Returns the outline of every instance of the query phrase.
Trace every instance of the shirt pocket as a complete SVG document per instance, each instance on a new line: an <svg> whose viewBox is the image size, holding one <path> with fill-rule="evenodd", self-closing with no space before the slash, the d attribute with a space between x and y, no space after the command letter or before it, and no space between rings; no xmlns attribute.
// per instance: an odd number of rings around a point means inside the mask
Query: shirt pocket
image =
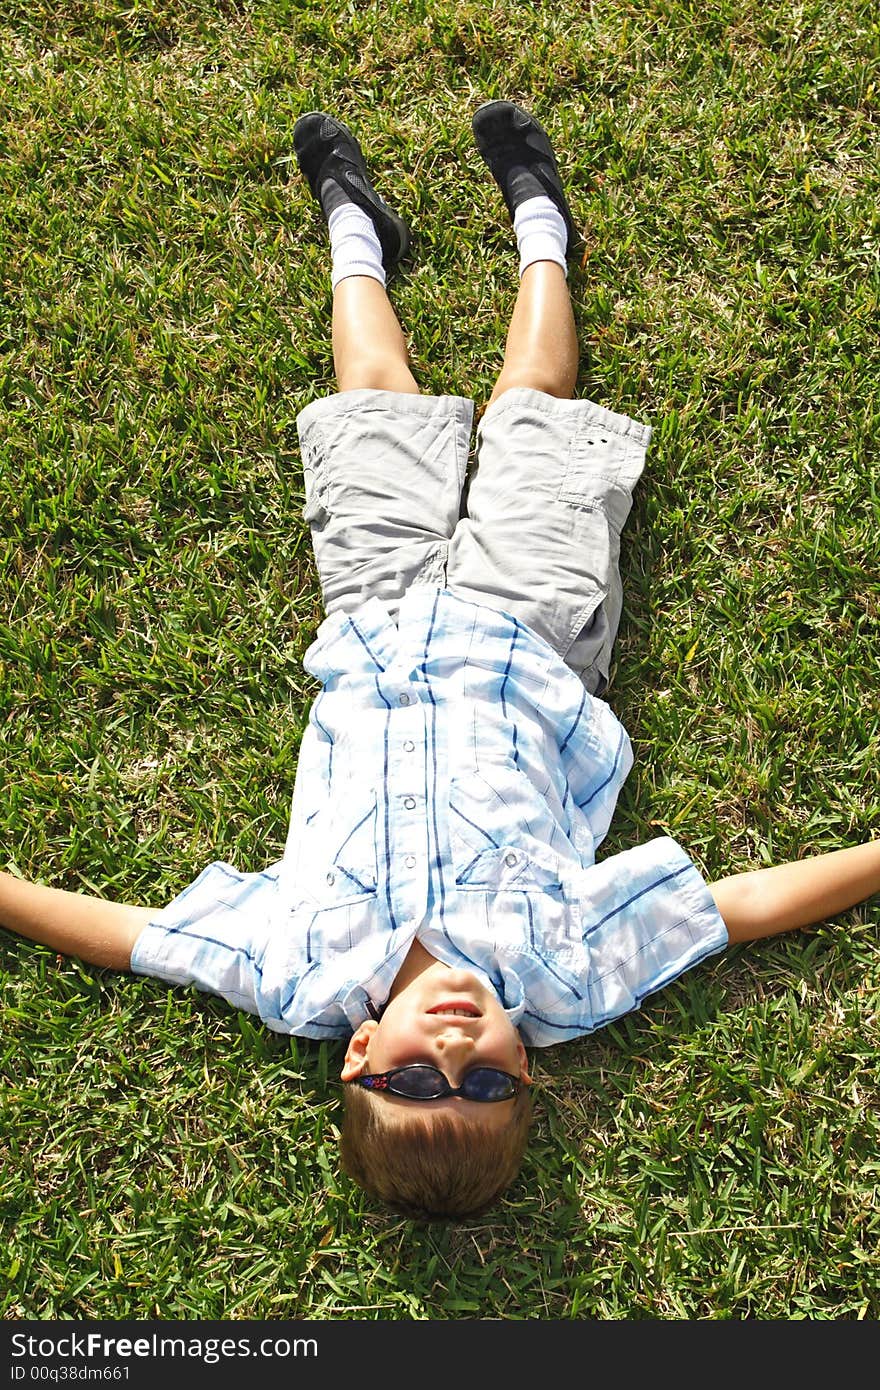
<svg viewBox="0 0 880 1390"><path fill-rule="evenodd" d="M450 847L456 886L463 891L562 892L562 882L559 856L549 843L555 823L547 805L543 804L528 779L512 765L495 765L453 776L450 788Z"/></svg>
<svg viewBox="0 0 880 1390"><path fill-rule="evenodd" d="M300 900L317 909L333 908L376 897L378 874L377 836L377 801L374 793L366 801L355 798L354 805L340 804L338 798L306 816L302 852L299 856L299 882L297 887Z"/></svg>

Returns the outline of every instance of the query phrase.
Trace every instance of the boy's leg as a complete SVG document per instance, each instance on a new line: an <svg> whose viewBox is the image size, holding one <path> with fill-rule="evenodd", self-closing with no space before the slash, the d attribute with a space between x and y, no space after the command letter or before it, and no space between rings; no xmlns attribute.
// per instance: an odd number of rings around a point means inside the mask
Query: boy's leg
<svg viewBox="0 0 880 1390"><path fill-rule="evenodd" d="M407 347L400 325L382 284L375 278L354 274L341 280L333 291L332 336L335 373L339 392L367 388L417 394L419 388L410 370Z"/></svg>
<svg viewBox="0 0 880 1390"><path fill-rule="evenodd" d="M568 398L572 396L577 376L579 355L575 325L565 272L559 264L548 260L539 260L529 264L523 271L507 337L503 365L490 398L490 405L507 390L519 387L535 389L555 397Z"/></svg>
<svg viewBox="0 0 880 1390"><path fill-rule="evenodd" d="M520 258L520 283L500 375L478 430L475 464L466 490L465 510L448 549L447 583L463 596L513 614L544 638L595 694L607 684L622 599L618 566L621 530L630 511L632 490L642 470L650 429L590 401L572 399L578 361L576 334L566 278L567 262L576 234L549 140L535 119L509 102L492 102L475 113L474 128L477 144L503 195L514 224Z"/></svg>
<svg viewBox="0 0 880 1390"><path fill-rule="evenodd" d="M333 301L332 338L335 370L339 391L369 388L417 394L418 387L410 371L404 335L385 291L386 277L409 251L409 228L374 189L359 142L344 124L323 112L311 112L299 118L294 129L294 146L299 164L327 220L331 246Z"/></svg>
<svg viewBox="0 0 880 1390"><path fill-rule="evenodd" d="M329 224L333 297L333 347L338 393L306 405L297 420L304 472L306 509L326 612L349 611L372 596L381 600L395 617L400 600L410 584L443 582L448 541L458 521L473 410L471 402L459 397L421 395L409 367L404 336L385 290L386 276L409 249L409 230L373 187L361 149L351 132L332 116L312 112L298 120L293 136L299 164Z"/></svg>
<svg viewBox="0 0 880 1390"><path fill-rule="evenodd" d="M567 262L577 235L550 141L536 120L529 114L507 101L492 101L479 108L473 119L474 136L481 154L499 186L513 222L519 254L519 289L506 341L504 363L489 402L496 400L506 390L522 386L567 399L573 394L578 368L578 344L567 282Z"/></svg>

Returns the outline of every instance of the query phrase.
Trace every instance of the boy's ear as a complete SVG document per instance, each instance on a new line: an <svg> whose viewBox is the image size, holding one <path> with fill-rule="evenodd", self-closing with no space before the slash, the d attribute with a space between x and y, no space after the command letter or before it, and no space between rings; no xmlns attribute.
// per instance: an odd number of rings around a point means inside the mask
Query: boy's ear
<svg viewBox="0 0 880 1390"><path fill-rule="evenodd" d="M520 1067L519 1077L522 1083L526 1085L532 1085L532 1079L529 1072L527 1054L523 1044L519 1041L518 1048Z"/></svg>
<svg viewBox="0 0 880 1390"><path fill-rule="evenodd" d="M352 1080L361 1074L367 1066L367 1059L366 1055L369 1042L379 1025L377 1021L370 1019L361 1024L351 1037L345 1056L343 1065L340 1075L342 1082Z"/></svg>

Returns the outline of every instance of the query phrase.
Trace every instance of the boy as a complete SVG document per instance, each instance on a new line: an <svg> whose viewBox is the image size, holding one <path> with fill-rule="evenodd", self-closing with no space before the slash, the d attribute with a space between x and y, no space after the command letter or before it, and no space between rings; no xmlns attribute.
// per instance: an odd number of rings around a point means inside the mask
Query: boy
<svg viewBox="0 0 880 1390"><path fill-rule="evenodd" d="M515 1176L528 1132L530 1080L525 1045L546 1046L598 1028L723 946L820 922L880 890L880 841L707 885L683 849L666 837L595 863L632 756L627 735L602 699L620 613L619 540L649 440L648 428L591 402L573 400L579 357L565 271L576 233L551 146L535 118L509 102L491 102L473 117L474 137L513 218L520 259L519 287L501 372L478 431L475 466L465 479L473 405L463 398L420 396L384 283L410 246L408 228L373 188L360 147L345 126L321 112L301 117L293 134L297 160L329 224L333 293L333 351L339 393L306 407L298 419L309 519L327 615L305 663L322 684L302 745L284 857L262 873L213 864L163 911L120 905L0 876L0 924L88 961L214 991L279 1030L316 1038L350 1037L341 1074L347 1103L341 1154L351 1176L406 1214L459 1215L484 1210Z"/></svg>

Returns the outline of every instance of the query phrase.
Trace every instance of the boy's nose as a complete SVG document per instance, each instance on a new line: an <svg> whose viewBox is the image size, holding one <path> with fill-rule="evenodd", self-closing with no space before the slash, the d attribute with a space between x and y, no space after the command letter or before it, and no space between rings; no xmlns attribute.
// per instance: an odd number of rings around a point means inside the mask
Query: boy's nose
<svg viewBox="0 0 880 1390"><path fill-rule="evenodd" d="M436 1035L435 1044L441 1057L453 1062L459 1059L465 1059L472 1053L476 1045L475 1040L462 1029L452 1029Z"/></svg>

